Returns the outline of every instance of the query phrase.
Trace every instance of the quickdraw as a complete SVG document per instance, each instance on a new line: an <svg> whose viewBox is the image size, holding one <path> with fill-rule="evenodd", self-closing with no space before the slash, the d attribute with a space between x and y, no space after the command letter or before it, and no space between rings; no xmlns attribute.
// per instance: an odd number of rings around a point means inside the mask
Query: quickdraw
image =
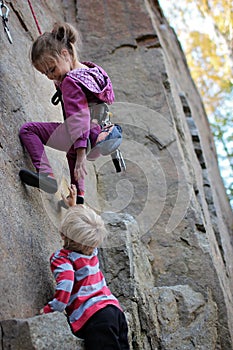
<svg viewBox="0 0 233 350"><path fill-rule="evenodd" d="M12 44L13 44L13 42L8 25L8 17L10 10L8 6L4 3L4 0L0 0L0 15L2 18L3 27L6 34L9 42ZM32 14L37 27L38 31L41 36L42 32L35 14L35 12L33 8L30 0L28 0L28 3Z"/></svg>
<svg viewBox="0 0 233 350"><path fill-rule="evenodd" d="M0 16L2 17L2 21L4 29L5 32L10 43L13 44L13 42L9 29L7 22L8 24L8 17L10 9L5 5L4 1L0 1Z"/></svg>

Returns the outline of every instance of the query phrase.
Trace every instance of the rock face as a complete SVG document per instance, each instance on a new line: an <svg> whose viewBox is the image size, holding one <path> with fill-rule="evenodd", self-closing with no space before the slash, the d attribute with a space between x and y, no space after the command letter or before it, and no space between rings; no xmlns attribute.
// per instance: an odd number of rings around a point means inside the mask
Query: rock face
<svg viewBox="0 0 233 350"><path fill-rule="evenodd" d="M191 79L184 56L175 35L163 15L157 1L144 0L114 1L90 1L52 0L48 2L34 2L33 6L42 31L50 30L54 21L65 20L80 28L83 38L82 60L90 60L102 65L112 79L117 101L111 107L115 121L123 125L124 139L121 149L127 165L126 173L116 173L110 157L104 157L88 165L87 203L96 210L101 211L110 231L110 236L101 250L101 262L109 285L124 307L129 323L131 349L164 349L168 350L179 349L228 350L233 348L233 289L232 214L219 173L213 141L202 102ZM62 120L60 109L51 105L49 100L54 91L53 84L31 68L28 55L32 41L39 35L27 2L15 0L6 2L10 9L9 26L14 44L9 43L2 28L0 39L1 62L0 106L1 126L0 130L1 166L0 176L2 210L0 227L1 237L0 249L2 261L1 275L1 302L0 317L2 328L2 338L0 349L59 349L59 338L54 336L54 323L60 322L59 332L66 334L67 349L82 346L72 334L68 337L63 315L34 316L53 294L53 282L48 263L50 254L61 246L58 229L63 212L56 209L57 201L60 197L59 192L54 196L23 186L18 177L20 167L31 167L30 161L17 136L19 128L26 121L47 121ZM69 178L64 154L48 149L50 159L62 189ZM45 327L47 337L42 337Z"/></svg>
<svg viewBox="0 0 233 350"><path fill-rule="evenodd" d="M196 348L205 349L217 349L217 306L213 299L211 293L204 295L188 285L173 285L160 287L156 287L155 278L153 274L152 263L154 258L144 244L139 244L140 240L140 233L137 223L127 214L106 213L103 216L110 232L107 244L102 250L101 259L107 280L111 289L119 298L126 312L128 319L130 330L130 337L132 349L144 349L148 350L165 349L192 349ZM116 245L116 236L121 244Z"/></svg>
<svg viewBox="0 0 233 350"><path fill-rule="evenodd" d="M140 245L140 233L137 223L129 214L104 213L103 217L109 230L109 235L105 245L100 251L102 266L105 276L112 291L119 298L128 320L131 349L144 349L148 350L167 349L188 349L198 348L208 350L217 348L217 324L218 320L217 307L210 293L206 297L201 293L194 290L188 285L180 285L161 287L155 287L151 263L154 258L145 246ZM1 321L2 331L2 343L3 349L22 350L63 349L83 349L82 341L73 336L70 331L64 315L57 313L23 319L13 319ZM116 246L116 237L118 242Z"/></svg>
<svg viewBox="0 0 233 350"><path fill-rule="evenodd" d="M74 349L83 350L83 341L74 336L70 331L65 315L57 312L49 314L25 319L16 319L1 321L2 331L4 335L2 339L2 349L22 350L20 349L28 350L37 349L58 350L62 349L70 350Z"/></svg>

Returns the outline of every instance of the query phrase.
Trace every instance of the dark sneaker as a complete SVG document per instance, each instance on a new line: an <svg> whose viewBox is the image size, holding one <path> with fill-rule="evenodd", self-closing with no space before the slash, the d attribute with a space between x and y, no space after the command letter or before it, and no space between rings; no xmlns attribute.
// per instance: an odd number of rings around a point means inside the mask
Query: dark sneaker
<svg viewBox="0 0 233 350"><path fill-rule="evenodd" d="M68 207L65 203L63 199L58 202L58 207L59 209L62 208L68 209ZM77 204L84 204L84 197L82 196L77 196L76 203Z"/></svg>
<svg viewBox="0 0 233 350"><path fill-rule="evenodd" d="M58 189L57 180L50 176L46 173L38 173L25 169L21 169L19 173L19 175L22 181L23 182L29 186L35 187L40 189L48 193L56 193Z"/></svg>

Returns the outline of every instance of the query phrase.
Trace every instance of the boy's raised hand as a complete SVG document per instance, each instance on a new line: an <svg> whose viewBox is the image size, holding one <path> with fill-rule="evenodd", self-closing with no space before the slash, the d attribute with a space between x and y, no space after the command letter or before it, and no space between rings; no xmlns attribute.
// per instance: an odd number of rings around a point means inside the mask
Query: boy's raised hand
<svg viewBox="0 0 233 350"><path fill-rule="evenodd" d="M62 192L61 195L64 202L67 206L71 207L76 205L77 191L77 189L75 185L73 184L72 183L70 187L68 187L69 191L69 195L67 198Z"/></svg>

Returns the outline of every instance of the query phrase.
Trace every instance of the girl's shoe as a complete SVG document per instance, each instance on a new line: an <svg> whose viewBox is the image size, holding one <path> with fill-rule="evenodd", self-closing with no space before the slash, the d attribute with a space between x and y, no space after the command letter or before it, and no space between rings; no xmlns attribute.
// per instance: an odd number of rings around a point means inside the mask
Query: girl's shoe
<svg viewBox="0 0 233 350"><path fill-rule="evenodd" d="M57 181L54 177L47 173L38 173L25 169L21 169L19 173L19 175L22 181L23 182L29 186L35 187L40 189L48 193L56 193L58 189Z"/></svg>

